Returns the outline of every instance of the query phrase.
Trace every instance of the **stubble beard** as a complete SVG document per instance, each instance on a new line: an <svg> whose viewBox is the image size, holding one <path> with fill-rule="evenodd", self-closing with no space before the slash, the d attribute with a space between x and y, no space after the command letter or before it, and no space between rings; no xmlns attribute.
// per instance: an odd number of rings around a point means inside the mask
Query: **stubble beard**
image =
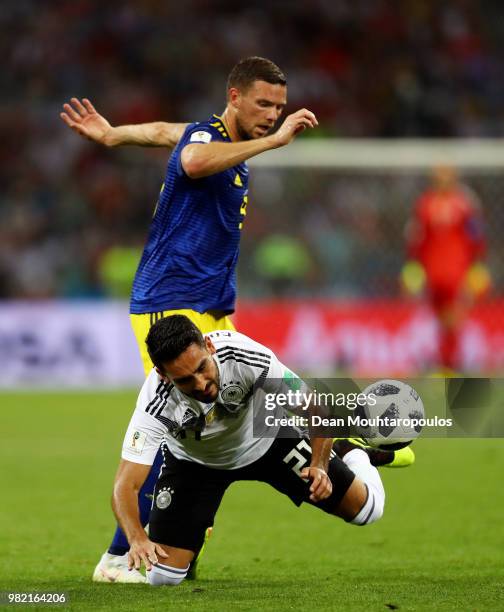
<svg viewBox="0 0 504 612"><path fill-rule="evenodd" d="M220 389L220 376L218 367L213 356L211 357L214 363L215 367L215 378L211 381L215 384L216 388L216 393L215 397L210 400L206 400L205 403L212 403L216 401L217 400Z"/></svg>
<svg viewBox="0 0 504 612"><path fill-rule="evenodd" d="M254 138L251 134L247 132L238 118L236 118L236 125L237 131L241 141L246 141L254 139Z"/></svg>

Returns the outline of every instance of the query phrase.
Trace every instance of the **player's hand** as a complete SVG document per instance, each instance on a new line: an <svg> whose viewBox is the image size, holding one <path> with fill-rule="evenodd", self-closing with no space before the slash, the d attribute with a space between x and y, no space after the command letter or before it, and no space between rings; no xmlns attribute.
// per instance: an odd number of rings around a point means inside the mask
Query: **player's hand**
<svg viewBox="0 0 504 612"><path fill-rule="evenodd" d="M92 104L87 98L83 98L82 102L77 98L71 98L70 102L63 105L65 112L59 113L62 120L72 129L79 134L91 140L105 145L109 144L109 138L114 128L110 124L103 116L98 113Z"/></svg>
<svg viewBox="0 0 504 612"><path fill-rule="evenodd" d="M472 264L465 276L464 285L466 291L472 300L476 300L481 298L488 294L492 286L492 279L489 271L483 262L477 262Z"/></svg>
<svg viewBox="0 0 504 612"><path fill-rule="evenodd" d="M415 297L419 296L424 292L427 278L423 266L418 262L413 260L409 260L403 266L400 273L400 281L401 287L405 294Z"/></svg>
<svg viewBox="0 0 504 612"><path fill-rule="evenodd" d="M301 477L311 481L310 492L310 500L314 502L322 501L330 496L332 492L332 484L327 473L322 468L314 467L306 467L301 472Z"/></svg>
<svg viewBox="0 0 504 612"><path fill-rule="evenodd" d="M313 128L317 126L318 122L314 113L306 109L302 109L298 111L286 117L286 118L278 130L273 136L275 140L275 146L280 147L289 144L294 139L296 135L308 128Z"/></svg>
<svg viewBox="0 0 504 612"><path fill-rule="evenodd" d="M143 562L148 572L152 569L152 564L158 563L158 556L165 558L169 556L164 551L160 545L151 541L147 537L139 541L132 541L128 555L128 568L139 570Z"/></svg>

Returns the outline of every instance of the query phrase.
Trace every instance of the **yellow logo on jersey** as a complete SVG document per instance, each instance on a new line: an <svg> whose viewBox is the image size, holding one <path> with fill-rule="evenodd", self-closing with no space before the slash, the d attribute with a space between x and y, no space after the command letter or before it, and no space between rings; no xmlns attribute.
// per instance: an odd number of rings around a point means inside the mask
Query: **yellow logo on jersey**
<svg viewBox="0 0 504 612"><path fill-rule="evenodd" d="M214 406L209 410L210 411L206 413L205 418L206 425L210 425L215 419L216 417L216 413L215 406Z"/></svg>
<svg viewBox="0 0 504 612"><path fill-rule="evenodd" d="M236 174L235 181L234 179L234 184L237 186L242 187L243 185L241 178L239 174Z"/></svg>

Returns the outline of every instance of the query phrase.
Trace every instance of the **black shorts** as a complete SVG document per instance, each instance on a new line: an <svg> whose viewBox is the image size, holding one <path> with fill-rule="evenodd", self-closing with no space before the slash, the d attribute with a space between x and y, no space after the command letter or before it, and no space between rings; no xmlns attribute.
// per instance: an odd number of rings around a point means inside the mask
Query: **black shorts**
<svg viewBox="0 0 504 612"><path fill-rule="evenodd" d="M255 481L266 482L288 497L298 506L303 502L307 502L329 513L333 513L356 476L333 451L329 464L328 473L333 487L332 494L326 499L316 503L309 500L310 483L300 477L300 470L310 465L311 449L308 440L297 435L290 438L276 438L268 451L259 459L247 466L230 470L210 468L197 463L175 459L163 444L164 465L156 485L149 523L149 536L152 541L174 547L198 551L202 546L207 528L213 525L215 515L228 485L236 481Z"/></svg>

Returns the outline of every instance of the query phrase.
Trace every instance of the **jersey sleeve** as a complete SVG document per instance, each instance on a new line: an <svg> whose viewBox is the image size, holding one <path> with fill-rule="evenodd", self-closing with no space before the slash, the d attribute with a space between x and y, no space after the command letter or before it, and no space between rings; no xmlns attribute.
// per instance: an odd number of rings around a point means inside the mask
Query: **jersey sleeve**
<svg viewBox="0 0 504 612"><path fill-rule="evenodd" d="M182 166L181 157L182 152L185 146L192 144L208 144L213 141L222 141L219 131L208 123L195 123L188 126L181 139L175 153L177 157L177 174L181 177L186 175Z"/></svg>
<svg viewBox="0 0 504 612"><path fill-rule="evenodd" d="M152 387L155 381L151 380L155 375L154 370L144 384L138 398L136 408L131 419L124 438L121 457L126 460L145 465L152 465L161 443L164 437L167 432L167 428L158 420L146 412L149 406L155 398L152 393Z"/></svg>

